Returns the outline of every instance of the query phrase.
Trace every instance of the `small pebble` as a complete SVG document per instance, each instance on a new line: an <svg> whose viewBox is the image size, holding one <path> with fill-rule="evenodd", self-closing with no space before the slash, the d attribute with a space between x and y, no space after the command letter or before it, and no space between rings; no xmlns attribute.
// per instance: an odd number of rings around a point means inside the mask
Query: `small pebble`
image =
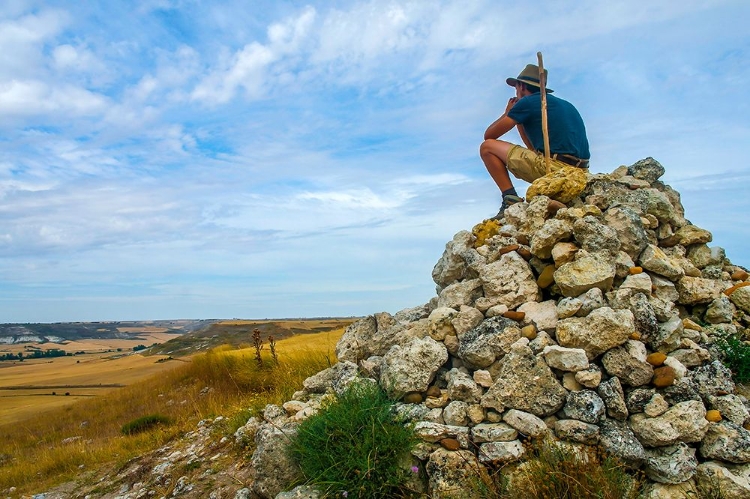
<svg viewBox="0 0 750 499"><path fill-rule="evenodd" d="M662 388L670 386L674 383L676 377L676 373L675 369L669 366L662 366L654 370L654 375L652 379L652 384L658 388Z"/></svg>
<svg viewBox="0 0 750 499"><path fill-rule="evenodd" d="M665 353L659 352L655 352L648 355L646 361L653 366L656 367L662 366L667 357Z"/></svg>
<svg viewBox="0 0 750 499"><path fill-rule="evenodd" d="M540 288L545 289L552 285L554 282L554 273L556 269L554 265L549 265L543 269L537 280L537 284Z"/></svg>
<svg viewBox="0 0 750 499"><path fill-rule="evenodd" d="M410 392L405 395L403 399L403 402L407 404L420 404L423 400L422 395L418 392Z"/></svg>
<svg viewBox="0 0 750 499"><path fill-rule="evenodd" d="M708 410L705 415L705 419L711 422L718 422L722 420L722 416L718 410Z"/></svg>
<svg viewBox="0 0 750 499"><path fill-rule="evenodd" d="M501 255L515 251L516 251L521 247L517 244L512 244L514 245L509 245L502 248L498 251L498 254Z"/></svg>
<svg viewBox="0 0 750 499"><path fill-rule="evenodd" d="M460 444L457 439L449 438L445 438L441 440L440 441L440 445L447 450L454 451L456 451L460 449Z"/></svg>
<svg viewBox="0 0 750 499"><path fill-rule="evenodd" d="M530 324L521 328L521 335L526 338L530 340L536 339L537 335L537 329L535 325L534 324Z"/></svg>
<svg viewBox="0 0 750 499"><path fill-rule="evenodd" d="M512 311L508 311L504 313L503 312L502 316L509 319L517 321L521 321L525 318L525 314L524 312Z"/></svg>

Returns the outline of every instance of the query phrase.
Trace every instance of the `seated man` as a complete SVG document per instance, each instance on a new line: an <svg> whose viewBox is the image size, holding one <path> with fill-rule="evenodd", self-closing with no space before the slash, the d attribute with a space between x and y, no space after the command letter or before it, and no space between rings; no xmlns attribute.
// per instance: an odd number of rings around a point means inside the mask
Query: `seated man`
<svg viewBox="0 0 750 499"><path fill-rule="evenodd" d="M516 89L516 97L509 99L505 113L487 128L480 149L480 155L488 171L502 193L502 204L498 214L492 219L500 219L507 207L522 200L517 194L509 176L508 171L518 178L530 183L546 174L540 88L538 66L529 63L517 78L507 78L506 83ZM552 171L565 164L587 169L590 156L588 142L583 120L574 106L563 99L547 95L547 117ZM511 130L515 125L526 147L497 139ZM554 91L546 88L548 94Z"/></svg>

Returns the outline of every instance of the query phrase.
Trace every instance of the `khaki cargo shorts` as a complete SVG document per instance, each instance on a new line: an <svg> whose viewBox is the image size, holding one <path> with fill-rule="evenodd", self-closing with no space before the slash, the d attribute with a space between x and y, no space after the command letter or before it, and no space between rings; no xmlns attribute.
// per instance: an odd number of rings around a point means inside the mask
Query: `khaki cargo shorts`
<svg viewBox="0 0 750 499"><path fill-rule="evenodd" d="M545 156L515 144L509 151L507 159L507 169L516 177L530 183L546 174ZM565 164L556 160L550 160L550 167L551 171L555 171L560 168L566 166Z"/></svg>

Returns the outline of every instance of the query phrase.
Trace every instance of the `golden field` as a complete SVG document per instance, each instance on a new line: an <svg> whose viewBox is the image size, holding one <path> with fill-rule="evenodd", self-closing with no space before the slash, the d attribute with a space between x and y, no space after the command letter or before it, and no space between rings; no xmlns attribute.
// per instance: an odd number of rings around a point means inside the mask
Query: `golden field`
<svg viewBox="0 0 750 499"><path fill-rule="evenodd" d="M29 361L0 368L0 479L0 494L12 491L11 498L42 491L61 483L82 480L80 469L93 471L100 468L118 469L131 459L144 455L194 428L198 421L220 415L227 417L226 434L231 436L235 430L269 403L280 404L302 387L303 380L335 363L335 346L349 321L341 321L339 328L324 332L297 334L276 342L276 359L271 355L270 346L264 341L261 366L256 362L255 348L237 348L227 345L179 359L157 362L162 357L106 352ZM154 413L172 421L168 426L133 436L122 436L123 425ZM67 443L72 437L86 443L73 452ZM52 396L53 386L60 387Z"/></svg>
<svg viewBox="0 0 750 499"><path fill-rule="evenodd" d="M172 368L177 361L159 362L164 356L144 356L133 352L132 348L141 342L129 340L96 340L84 343L74 342L50 347L72 352L85 350L93 353L59 357L0 362L0 425L19 421L52 409L62 407L93 396L101 395ZM115 352L119 347L123 352Z"/></svg>
<svg viewBox="0 0 750 499"><path fill-rule="evenodd" d="M85 341L69 341L63 344L48 343L34 344L33 348L44 350L59 349L69 353L86 352L71 356L0 362L0 425L11 423L83 400L108 393L171 369L184 362L187 358L172 359L165 355L142 355L132 351L135 346L166 342L176 336L159 328L119 328L139 335L138 339L89 339ZM343 333L342 320L331 319L273 321L286 329L305 332L282 340L284 345L280 356L287 355L312 343L318 344L326 338L337 338L330 347L331 352L335 349L335 342ZM228 320L217 323L223 326L236 326L262 324L270 321ZM0 346L0 353L28 352L29 344ZM313 333L322 329L334 329L329 332ZM268 344L264 348L264 354L270 353ZM347 325L352 321L344 319L343 324Z"/></svg>

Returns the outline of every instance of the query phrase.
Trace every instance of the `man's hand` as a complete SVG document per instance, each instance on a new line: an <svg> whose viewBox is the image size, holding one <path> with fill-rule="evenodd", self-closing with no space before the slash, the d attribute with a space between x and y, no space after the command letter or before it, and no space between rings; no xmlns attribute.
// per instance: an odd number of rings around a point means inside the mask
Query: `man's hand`
<svg viewBox="0 0 750 499"><path fill-rule="evenodd" d="M518 98L517 97L513 97L511 98L510 98L506 107L505 114L507 115L514 106L518 100Z"/></svg>

